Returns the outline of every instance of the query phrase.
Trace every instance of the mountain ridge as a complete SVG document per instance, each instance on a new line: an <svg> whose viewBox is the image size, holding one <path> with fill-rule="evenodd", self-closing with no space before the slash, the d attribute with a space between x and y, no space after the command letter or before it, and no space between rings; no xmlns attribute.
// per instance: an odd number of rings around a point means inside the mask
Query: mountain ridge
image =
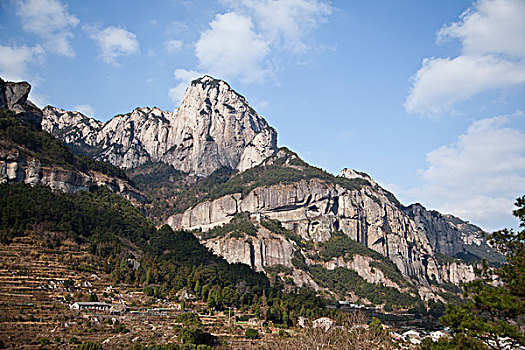
<svg viewBox="0 0 525 350"><path fill-rule="evenodd" d="M67 144L79 148L96 159L106 161L125 169L137 167L149 161L166 163L181 171L196 175L207 176L222 166L226 166L241 171L260 163L276 151L277 135L274 129L250 107L244 98L231 89L227 83L205 76L192 82L188 88L181 105L172 112L146 107L137 108L130 113L117 115L105 123L87 117L78 112L69 112L49 106L44 109L43 129L59 137ZM90 125L80 128L74 123L73 119Z"/></svg>
<svg viewBox="0 0 525 350"><path fill-rule="evenodd" d="M371 261L362 256L350 264L343 259L344 251L331 262L321 263L308 257L313 251L300 245L303 240L317 247L341 234L391 260L404 278L418 287L419 294L425 298L438 298L447 282L458 285L476 278L474 266L487 256L498 264L498 255L484 242L482 230L457 218L426 209L417 203L405 207L388 191L379 186L369 175L345 168L336 176L307 164L291 151L277 148L277 132L247 104L246 100L225 82L206 76L190 82L181 106L171 113L153 109L139 108L130 113L117 116L103 124L49 108L44 109L43 126L74 148L91 143L94 157L131 170L150 161L154 173L155 162L167 164L180 174L180 179L156 192L164 206L185 196L185 205L167 219L161 219L176 229L196 230L201 242L230 262L242 262L260 271L282 266L291 270L292 274L301 274L311 287L316 285L308 266L332 270L342 267L361 272L362 277L373 272ZM230 224L234 218L248 212L257 229L254 237L241 232L232 237L227 235L210 238L200 234ZM168 188L178 183L193 188L222 168L231 169L196 192ZM258 224L257 217L281 222L285 231L270 234ZM394 285L377 273L373 283ZM78 127L75 117L81 122L82 128ZM136 129L145 125L147 131Z"/></svg>

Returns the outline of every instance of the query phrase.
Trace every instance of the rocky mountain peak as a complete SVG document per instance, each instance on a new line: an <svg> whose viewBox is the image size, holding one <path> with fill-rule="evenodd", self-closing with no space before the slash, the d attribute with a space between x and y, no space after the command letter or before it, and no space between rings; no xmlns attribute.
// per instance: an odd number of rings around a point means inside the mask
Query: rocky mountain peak
<svg viewBox="0 0 525 350"><path fill-rule="evenodd" d="M338 176L343 177L349 179L353 179L357 178L362 179L367 181L373 186L377 185L377 183L367 174L363 172L360 172L349 168L346 168L342 169Z"/></svg>
<svg viewBox="0 0 525 350"><path fill-rule="evenodd" d="M107 161L119 167L129 169L150 161L170 164L176 169L190 174L206 176L224 166L243 171L259 164L277 150L277 133L248 103L245 98L236 92L225 82L205 76L191 82L185 93L181 106L172 112L163 111L158 108L140 107L129 113L116 116L105 124L78 114L50 107L44 111L43 128L69 144L81 148L83 152L91 154L97 159Z"/></svg>
<svg viewBox="0 0 525 350"><path fill-rule="evenodd" d="M177 148L173 162L177 164L176 168L185 171L207 176L220 167L225 166L242 171L258 164L276 151L276 133L261 116L250 107L245 98L237 93L226 82L205 76L191 82L186 92L173 124L175 137L174 142Z"/></svg>
<svg viewBox="0 0 525 350"><path fill-rule="evenodd" d="M68 111L48 105L44 108L43 112L47 117L42 119L42 129L56 136L63 134L62 141L69 144L75 144L78 146L85 144L89 146L96 146L96 133L102 128L103 123L95 120L86 116L80 112L74 111Z"/></svg>

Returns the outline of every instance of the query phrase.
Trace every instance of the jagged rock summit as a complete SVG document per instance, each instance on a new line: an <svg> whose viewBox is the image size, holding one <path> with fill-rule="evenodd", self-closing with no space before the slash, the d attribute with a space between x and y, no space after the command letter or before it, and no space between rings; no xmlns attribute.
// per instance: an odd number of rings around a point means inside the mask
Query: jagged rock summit
<svg viewBox="0 0 525 350"><path fill-rule="evenodd" d="M149 161L170 164L176 169L190 174L206 176L224 166L242 171L259 164L277 150L277 133L264 119L248 105L246 99L233 90L226 82L205 76L191 82L185 93L181 106L172 112L161 110L157 108L138 108L130 113L116 116L105 124L85 116L77 112L69 112L49 106L44 109L43 129L58 137L71 146L91 155L96 159L106 161L125 169L136 167Z"/></svg>

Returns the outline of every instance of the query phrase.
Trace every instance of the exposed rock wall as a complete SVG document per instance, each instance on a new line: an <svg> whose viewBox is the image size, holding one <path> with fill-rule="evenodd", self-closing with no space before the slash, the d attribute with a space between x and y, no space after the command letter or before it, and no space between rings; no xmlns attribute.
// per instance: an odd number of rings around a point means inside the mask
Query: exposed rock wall
<svg viewBox="0 0 525 350"><path fill-rule="evenodd" d="M93 171L85 173L76 170L66 169L54 166L43 166L39 160L35 158L26 158L21 156L17 151L11 150L6 150L0 147L0 183L23 182L32 185L38 184L47 186L54 190L58 190L69 193L88 190L90 186L95 185L108 187L111 191L124 197L139 206L145 202L145 197L127 182L120 179L109 177L101 173Z"/></svg>
<svg viewBox="0 0 525 350"><path fill-rule="evenodd" d="M86 117L82 113L73 111L66 111L55 107L47 106L44 110L44 114L46 117L42 120L41 125L42 129L52 134L67 144L74 145L78 147L96 147L97 143L97 135L104 124L91 118Z"/></svg>
<svg viewBox="0 0 525 350"><path fill-rule="evenodd" d="M367 256L363 256L356 254L351 261L346 261L341 257L336 257L329 261L322 264L322 266L330 270L333 270L340 267L344 267L348 269L356 271L360 277L370 283L377 284L382 284L388 287L392 287L397 289L401 289L399 285L387 278L384 274L380 269L374 269L370 264L374 259Z"/></svg>
<svg viewBox="0 0 525 350"><path fill-rule="evenodd" d="M267 230L261 229L256 236L236 237L223 237L210 239L203 242L203 244L217 254L224 257L228 262L233 263L239 262L250 266L257 271L263 271L265 267L280 265L287 267L293 267L292 262L292 256L295 249L293 243L283 237L273 234Z"/></svg>
<svg viewBox="0 0 525 350"><path fill-rule="evenodd" d="M335 231L339 231L392 260L404 276L424 286L431 280L456 283L474 278L472 268L464 264L445 264L437 258L436 252L449 255L465 252L465 243L478 242L480 230L453 217L430 211L417 204L404 208L391 193L381 188L369 175L350 169L343 169L339 176L349 179L363 179L369 184L351 190L333 182L316 179L299 181L293 184L259 187L244 195L237 193L202 203L169 218L168 223L175 228L207 230L230 221L235 214L246 212L263 215L281 221L284 226L308 241L319 242L328 240ZM276 153L277 135L267 122L250 107L244 98L231 89L227 83L206 76L192 82L186 91L181 107L170 112L154 108L138 108L127 114L117 116L103 124L80 114L47 107L44 112L43 128L70 144L87 151L98 159L107 161L122 168L132 168L149 161L167 163L188 174L206 176L223 166L242 171L257 166ZM203 242L211 249L231 262L241 262L260 270L267 266L282 265L290 267L293 251L299 248L285 238L259 233L257 237L246 239L231 237L216 238ZM367 261L361 260L348 267L367 275ZM384 277L378 274L368 278L378 283L390 284ZM294 268L294 273L299 281L300 270ZM303 274L303 281L309 281Z"/></svg>
<svg viewBox="0 0 525 350"><path fill-rule="evenodd" d="M106 186L112 191L121 195L137 205L142 205L145 201L145 197L128 182L122 179L111 177L96 171L82 172L73 167L66 168L52 164L45 165L29 150L15 142L4 142L0 138L0 183L19 182L24 182L31 185L39 184L48 186L52 189L70 193L86 190L93 185ZM26 122L33 123L36 129L40 130L42 119L42 111L28 100L31 86L25 82L18 83L6 82L0 79L0 108L9 110L15 113L15 117ZM82 136L89 135L91 129L100 128L99 124L94 124L87 118L78 113L70 113L67 118L57 120L55 124L44 124L51 128L57 129L62 128L66 129L71 128L78 130L86 129Z"/></svg>
<svg viewBox="0 0 525 350"><path fill-rule="evenodd" d="M130 113L116 116L105 124L86 117L77 112L69 112L48 106L44 110L43 129L51 133L67 143L84 149L93 154L96 158L126 169L136 167L149 161L170 164L176 169L195 175L207 176L217 169L224 166L242 171L259 164L277 150L277 134L260 115L253 110L242 96L238 94L225 82L206 76L192 82L186 92L181 106L172 113L155 108L138 108Z"/></svg>
<svg viewBox="0 0 525 350"><path fill-rule="evenodd" d="M460 252L464 251L464 242L462 238L461 232L452 225L450 223L445 216L435 211L429 211L419 204L414 204L406 208L406 212L412 217L419 229L425 232L430 243L433 249L444 254L452 256Z"/></svg>
<svg viewBox="0 0 525 350"><path fill-rule="evenodd" d="M199 228L205 230L226 223L236 214L242 212L258 213L273 219L281 221L284 226L306 240L317 241L327 241L334 231L338 230L355 240L389 258L394 262L404 276L415 280L424 285L432 278L438 282L462 280L463 276L468 279L474 276L469 273L457 272L445 274L435 258L434 250L423 227L390 200L383 190L377 187L365 186L358 190L348 190L338 185L330 184L316 178L308 181L304 180L294 184L260 187L253 190L244 197L239 194L228 195L214 200L201 203L183 213L171 216L167 223L176 228L195 229ZM237 254L234 249L213 249L228 259L231 254ZM457 265L453 268L459 271L465 267ZM256 261L255 265L263 265L263 261ZM283 247L274 249L286 251ZM229 244L223 241L222 246ZM247 247L239 250L247 251ZM266 259L263 254L260 259Z"/></svg>

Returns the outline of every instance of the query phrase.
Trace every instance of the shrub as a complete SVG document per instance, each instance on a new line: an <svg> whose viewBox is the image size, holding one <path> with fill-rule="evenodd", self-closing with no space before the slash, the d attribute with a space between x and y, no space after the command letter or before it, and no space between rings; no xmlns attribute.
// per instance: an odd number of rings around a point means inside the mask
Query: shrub
<svg viewBox="0 0 525 350"><path fill-rule="evenodd" d="M257 339L259 338L259 334L258 330L251 328L247 328L245 332L245 338L248 339Z"/></svg>
<svg viewBox="0 0 525 350"><path fill-rule="evenodd" d="M188 327L181 330L178 335L179 340L184 344L205 345L213 345L217 343L217 338L211 334L202 330L201 328Z"/></svg>
<svg viewBox="0 0 525 350"><path fill-rule="evenodd" d="M186 326L202 326L202 323L199 317L196 313L190 312L189 313L185 313L178 315L176 321L180 323L182 323Z"/></svg>
<svg viewBox="0 0 525 350"><path fill-rule="evenodd" d="M92 342L86 342L81 344L76 347L76 350L103 350L102 345L98 343Z"/></svg>

